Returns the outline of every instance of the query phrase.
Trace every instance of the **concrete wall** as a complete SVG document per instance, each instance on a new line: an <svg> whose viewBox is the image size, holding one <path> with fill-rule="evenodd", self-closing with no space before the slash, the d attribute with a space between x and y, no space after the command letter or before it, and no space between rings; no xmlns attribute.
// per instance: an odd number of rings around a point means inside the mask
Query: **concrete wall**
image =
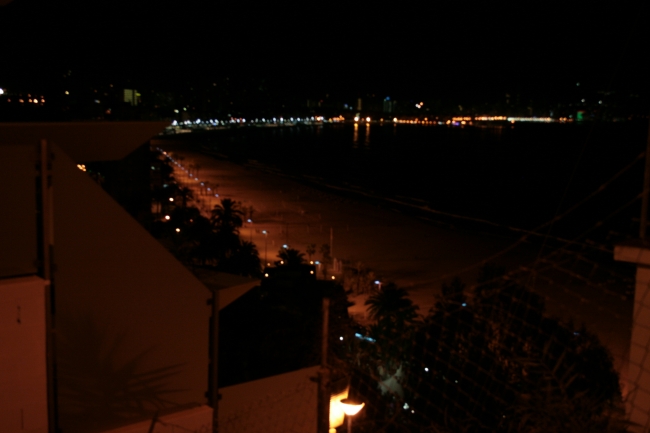
<svg viewBox="0 0 650 433"><path fill-rule="evenodd" d="M0 143L0 207L2 211L0 215L0 278L11 276L36 274L37 247L36 226L36 173L35 166L37 159L37 143L30 146L7 145Z"/></svg>
<svg viewBox="0 0 650 433"><path fill-rule="evenodd" d="M206 302L211 295L207 289L83 172L76 168L76 163L56 146L53 171L54 209L54 287L56 295L57 357L59 393L59 423L63 433L101 431L150 418L157 408L178 410L204 404L208 381L208 328L210 309Z"/></svg>
<svg viewBox="0 0 650 433"><path fill-rule="evenodd" d="M48 428L47 411L45 333L45 284L43 280L35 276L0 280L0 430L4 433L46 433Z"/></svg>
<svg viewBox="0 0 650 433"><path fill-rule="evenodd" d="M650 431L650 247L641 241L636 241L626 245L619 245L615 247L614 256L615 260L628 262L637 264L634 301L633 324L627 370L627 392L626 399L628 418L634 424L628 431L636 433L646 433Z"/></svg>

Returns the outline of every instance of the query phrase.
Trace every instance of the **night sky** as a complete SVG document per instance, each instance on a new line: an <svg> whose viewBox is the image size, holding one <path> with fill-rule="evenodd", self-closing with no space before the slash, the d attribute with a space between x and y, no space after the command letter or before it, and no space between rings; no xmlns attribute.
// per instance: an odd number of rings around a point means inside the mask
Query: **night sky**
<svg viewBox="0 0 650 433"><path fill-rule="evenodd" d="M385 96L414 98L459 95L488 99L510 93L537 95L560 95L575 88L578 82L595 90L643 93L648 91L650 31L647 2L633 1L605 2L522 3L484 2L477 6L458 2L396 2L389 6L366 2L353 4L317 2L288 3L262 2L153 1L15 0L0 8L0 86L44 80L69 70L88 79L129 80L139 85L173 89L188 85L199 85L229 77L249 86L263 86L316 97L324 93L374 93Z"/></svg>

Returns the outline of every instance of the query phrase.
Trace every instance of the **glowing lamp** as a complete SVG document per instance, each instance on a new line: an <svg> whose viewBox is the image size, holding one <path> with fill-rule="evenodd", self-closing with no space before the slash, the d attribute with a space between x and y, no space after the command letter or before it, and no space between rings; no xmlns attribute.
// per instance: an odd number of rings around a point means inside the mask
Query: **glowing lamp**
<svg viewBox="0 0 650 433"><path fill-rule="evenodd" d="M365 403L360 403L348 398L340 400L340 404L343 411L347 416L351 417L357 414L365 405Z"/></svg>
<svg viewBox="0 0 650 433"><path fill-rule="evenodd" d="M352 417L358 413L365 405L365 403L360 403L349 398L345 398L340 401L340 405L343 411L347 415L348 423L348 433L352 433Z"/></svg>

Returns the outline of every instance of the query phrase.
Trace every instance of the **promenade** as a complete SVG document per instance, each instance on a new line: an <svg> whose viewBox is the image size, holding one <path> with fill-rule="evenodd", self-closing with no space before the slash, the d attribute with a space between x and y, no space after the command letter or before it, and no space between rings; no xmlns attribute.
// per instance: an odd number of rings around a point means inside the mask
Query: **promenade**
<svg viewBox="0 0 650 433"><path fill-rule="evenodd" d="M181 183L192 188L206 213L223 198L229 198L254 208L252 223L245 222L241 235L255 243L263 261L272 262L283 245L305 252L307 244L315 244L318 248L332 239L332 256L353 266L359 262L372 269L383 283L391 281L408 290L413 302L419 306L419 313L425 315L434 304L443 282L459 275L468 286L474 283L481 262L511 246L514 238L436 225L389 208L377 206L308 186L252 163L244 166L189 150L184 146L159 142L162 149L181 158L185 168L198 166L198 181L176 168L175 175ZM538 284L538 289L545 297L548 311L554 315L573 318L576 324L585 323L613 352L616 367L620 370L628 349L631 318L631 302L578 285L562 287ZM500 256L494 262L509 269L515 269L535 261L538 251L532 244L524 243ZM350 308L350 314L364 316L366 295L349 297L356 304ZM321 260L317 251L312 260Z"/></svg>

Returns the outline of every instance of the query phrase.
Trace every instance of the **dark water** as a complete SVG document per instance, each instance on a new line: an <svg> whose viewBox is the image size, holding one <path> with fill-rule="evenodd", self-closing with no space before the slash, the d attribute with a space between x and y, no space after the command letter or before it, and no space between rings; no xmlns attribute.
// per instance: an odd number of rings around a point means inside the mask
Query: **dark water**
<svg viewBox="0 0 650 433"><path fill-rule="evenodd" d="M349 124L271 128L249 128L226 131L214 131L198 137L212 149L239 161L253 160L311 180L365 191L419 206L531 229L553 217L558 209L566 209L596 189L613 175L631 162L645 149L647 127L644 123L574 124L523 124L483 127L465 127L365 124ZM640 159L635 165L594 199L557 225L557 229L570 235L618 210L641 191L643 163ZM639 204L635 203L617 214L609 223L610 230L633 230L632 216L638 215Z"/></svg>

